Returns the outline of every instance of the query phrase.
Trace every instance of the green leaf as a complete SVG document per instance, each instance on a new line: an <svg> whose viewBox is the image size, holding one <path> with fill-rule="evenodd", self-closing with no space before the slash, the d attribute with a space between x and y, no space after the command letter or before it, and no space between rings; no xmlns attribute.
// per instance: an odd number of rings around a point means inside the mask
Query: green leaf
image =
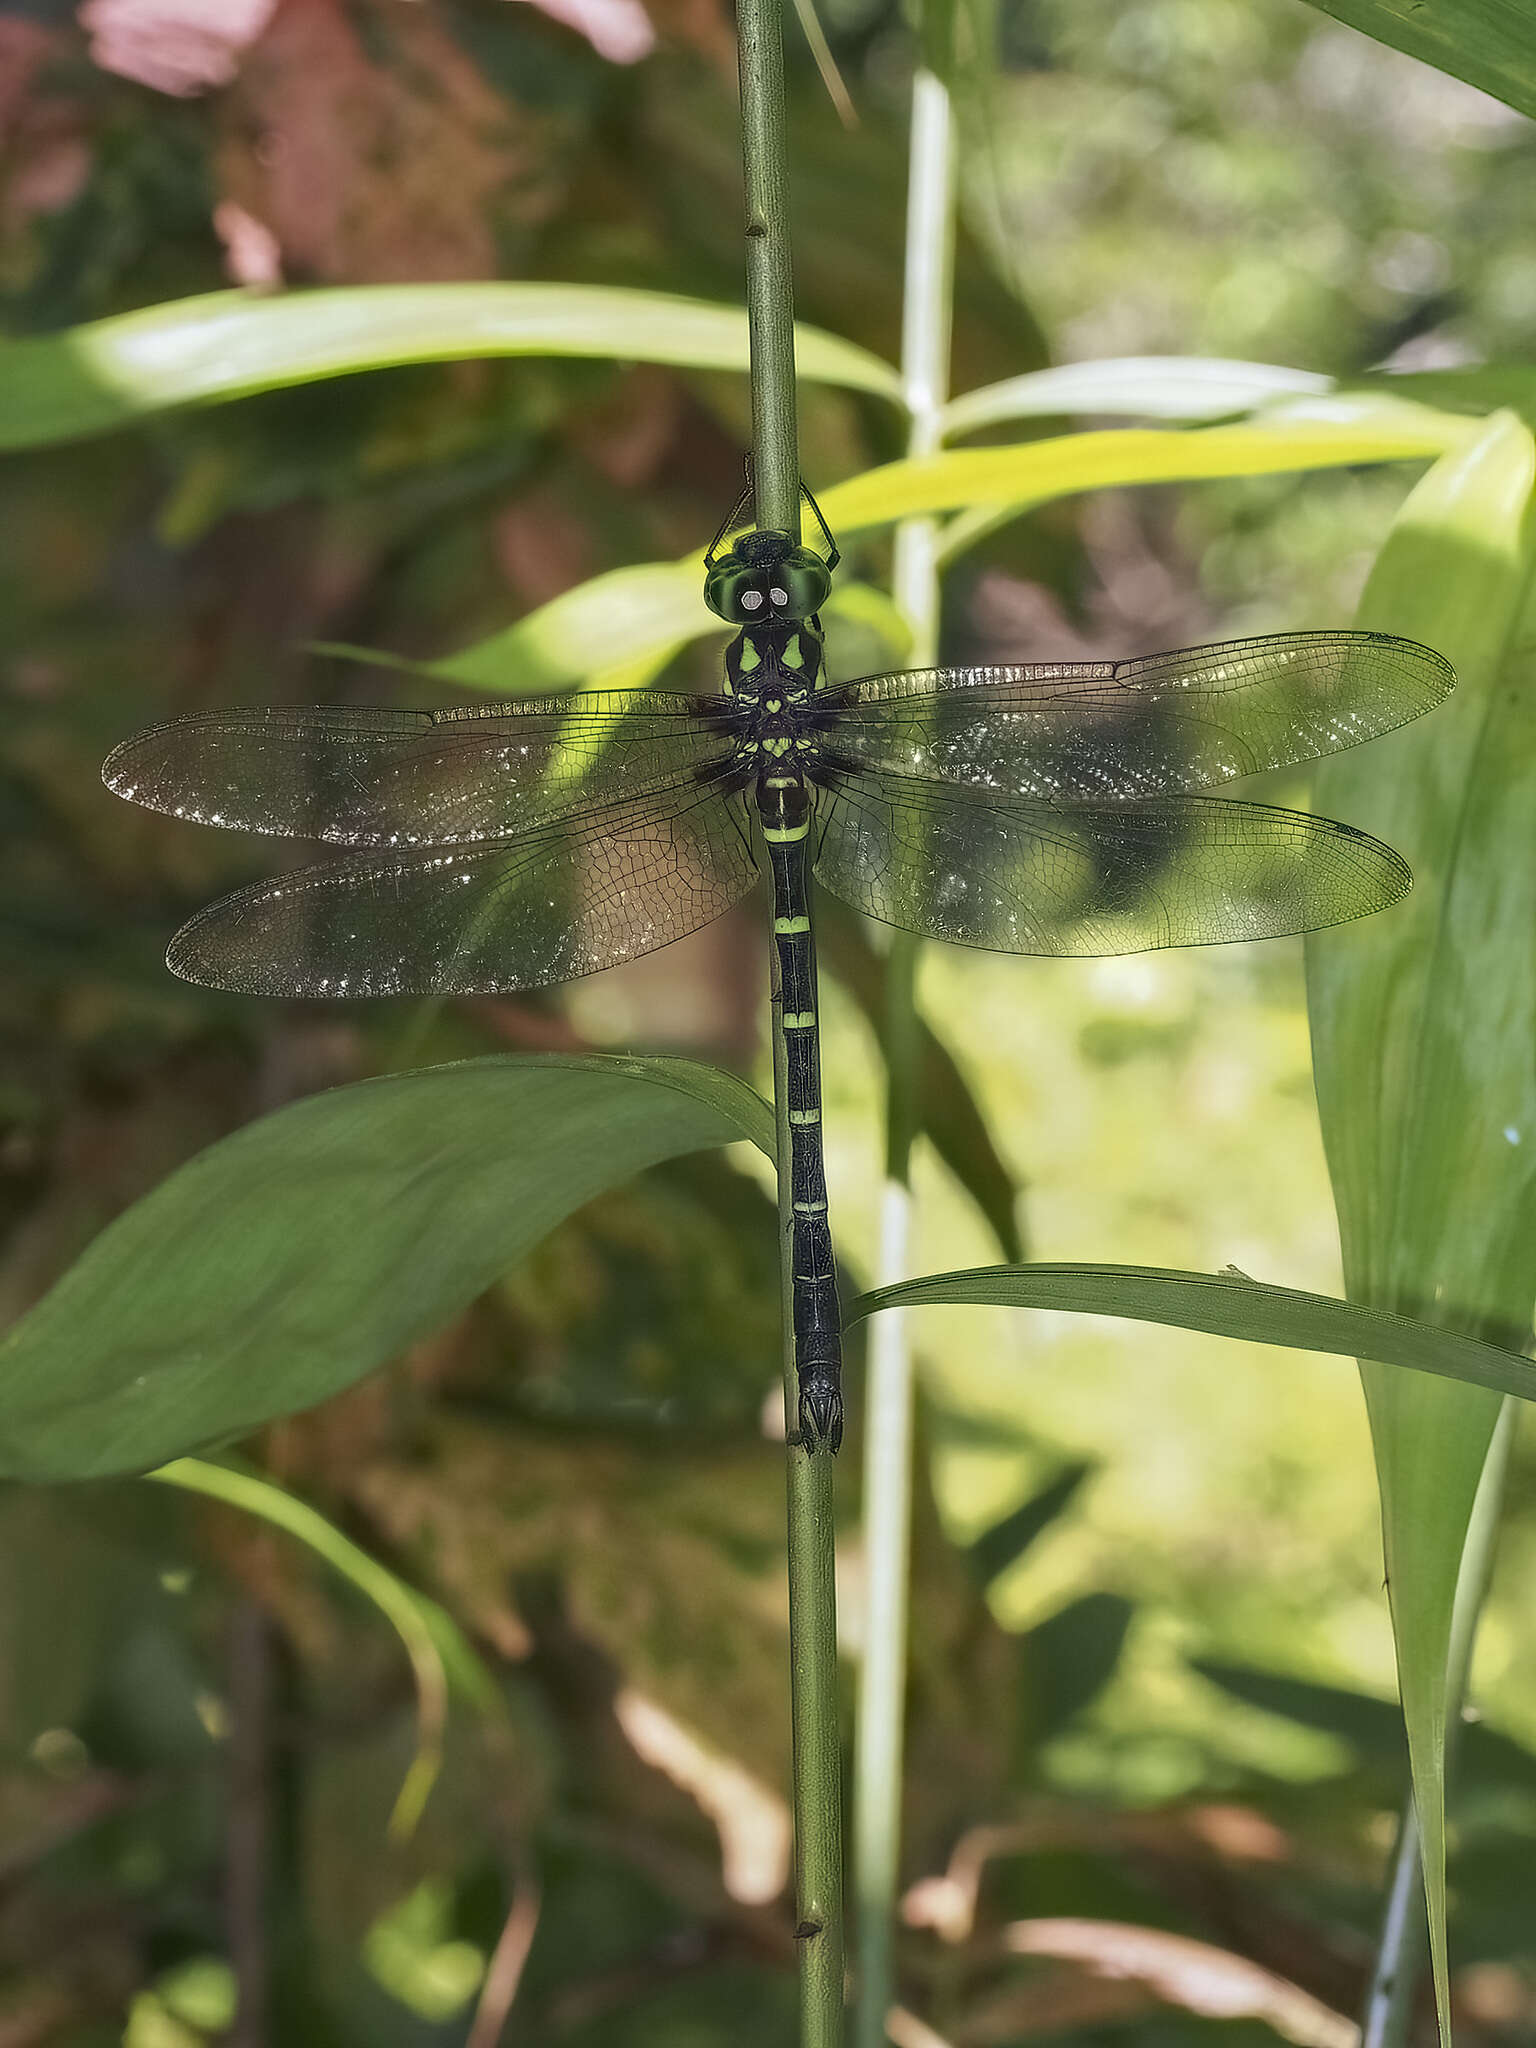
<svg viewBox="0 0 1536 2048"><path fill-rule="evenodd" d="M1534 637L1531 506L1536 454L1529 429L1510 414L1498 414L1424 478L1406 502L1367 585L1358 623L1424 640L1455 663L1459 689L1429 721L1319 769L1316 801L1397 845L1415 870L1414 894L1390 916L1307 941L1308 980L1319 1105L1341 1229L1347 1290L1355 1299L1516 1344L1531 1331L1536 1200L1536 863L1525 857L1536 807L1536 722L1528 682ZM1391 1604L1429 1901L1432 1953L1445 2017L1443 1762L1452 1610L1469 1517L1500 1404L1491 1394L1400 1377L1381 1369L1390 1357L1368 1341L1359 1346L1380 1484ZM1491 1377L1480 1384L1496 1393L1520 1390Z"/></svg>
<svg viewBox="0 0 1536 2048"><path fill-rule="evenodd" d="M1529 8L1520 0L1312 0L1320 10L1374 38L1470 84L1530 116L1536 117L1536 45Z"/></svg>
<svg viewBox="0 0 1536 2048"><path fill-rule="evenodd" d="M943 435L946 440L1014 419L1082 415L1126 415L1196 422L1239 415L1280 400L1327 395L1333 388L1333 379L1317 373L1244 361L1182 357L1139 357L1082 361L1039 370L965 393L948 404L943 413Z"/></svg>
<svg viewBox="0 0 1536 2048"><path fill-rule="evenodd" d="M849 1324L887 1307L937 1304L1008 1306L1113 1316L1174 1326L1242 1340L1348 1356L1366 1355L1414 1372L1536 1401L1536 1363L1509 1349L1423 1321L1345 1301L1261 1283L1237 1274L1210 1275L1166 1269L1122 1266L1032 1263L971 1269L916 1278L858 1296L844 1317Z"/></svg>
<svg viewBox="0 0 1536 2048"><path fill-rule="evenodd" d="M747 371L746 314L734 306L634 289L542 282L355 286L263 296L231 291L165 303L50 335L13 341L0 349L0 449L33 447L118 429L173 407L219 402L330 377L408 363L505 356L593 357ZM799 374L902 403L898 372L871 353L820 329L797 329Z"/></svg>
<svg viewBox="0 0 1536 2048"><path fill-rule="evenodd" d="M254 1515L298 1539L371 1601L395 1629L410 1662L417 1699L418 1747L390 1818L389 1833L397 1840L411 1835L441 1768L448 1715L450 1677L482 1712L495 1712L502 1702L494 1681L449 1613L402 1581L335 1528L321 1513L259 1474L197 1459L179 1459L146 1476L157 1482L210 1497Z"/></svg>
<svg viewBox="0 0 1536 2048"><path fill-rule="evenodd" d="M136 1472L320 1401L367 1374L459 1313L556 1224L596 1194L665 1158L747 1138L773 1153L770 1110L743 1082L692 1061L496 1056L358 1083L296 1102L208 1148L111 1224L0 1346L0 1475L41 1482Z"/></svg>

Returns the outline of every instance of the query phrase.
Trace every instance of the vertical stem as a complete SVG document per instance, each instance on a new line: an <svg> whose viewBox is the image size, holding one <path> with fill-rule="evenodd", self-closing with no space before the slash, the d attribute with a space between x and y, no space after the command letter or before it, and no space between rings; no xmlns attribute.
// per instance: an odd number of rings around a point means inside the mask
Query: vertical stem
<svg viewBox="0 0 1536 2048"><path fill-rule="evenodd" d="M787 200L784 67L781 0L738 0L739 63L746 222L746 291L750 344L755 496L757 524L799 535L799 468L795 378L793 286Z"/></svg>
<svg viewBox="0 0 1536 2048"><path fill-rule="evenodd" d="M911 1354L905 1315L896 1310L873 1320L869 1350L864 1487L866 1612L855 1756L855 1847L858 1985L855 2037L859 2048L883 2048L887 2015L894 2001L894 1915L900 1867L902 1767L912 1475L913 1388ZM902 363L912 456L932 453L941 443L941 410L947 396L954 224L955 152L949 92L935 74L919 69L913 85L905 270ZM905 1277L909 1269L910 1211L909 1158L918 1119L916 977L919 941L899 931L890 944L887 1005L887 1160L876 1280L882 1286ZM936 521L904 521L897 534L893 593L913 630L913 665L931 665L936 660L939 616Z"/></svg>
<svg viewBox="0 0 1536 2048"><path fill-rule="evenodd" d="M1428 1948L1426 1912L1417 1824L1411 1791L1403 1807L1373 1970L1362 2017L1360 2048L1403 2048L1408 2039L1417 1984ZM1468 1683L1477 1623L1491 1572L1515 1413L1513 1401L1506 1399L1491 1439L1466 1536L1454 1604L1447 1663L1447 1718L1444 1765L1450 1774Z"/></svg>
<svg viewBox="0 0 1536 2048"><path fill-rule="evenodd" d="M842 1823L832 1492L834 1460L791 1441L787 1451L788 1567L796 1866L796 1913L800 1966L802 2048L839 2048L843 2035ZM787 212L781 0L739 0L738 23L746 209L746 289L749 326L757 524L798 535L800 531L792 282ZM797 1435L798 1393L794 1348L791 1182L786 1045L776 1008L774 1048L783 1352L787 1436Z"/></svg>
<svg viewBox="0 0 1536 2048"><path fill-rule="evenodd" d="M241 1599L232 1617L228 1653L228 1688L231 1713L225 1913L229 1951L237 1988L237 2011L231 2035L232 2048L265 2048L268 2040L268 1989L270 1964L267 1920L271 1888L270 1751L273 1683L270 1626L263 1610L253 1599Z"/></svg>

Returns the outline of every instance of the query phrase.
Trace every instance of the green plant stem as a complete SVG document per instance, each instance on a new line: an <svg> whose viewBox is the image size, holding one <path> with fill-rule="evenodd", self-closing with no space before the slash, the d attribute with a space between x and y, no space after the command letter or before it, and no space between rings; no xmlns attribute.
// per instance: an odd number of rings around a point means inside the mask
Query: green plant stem
<svg viewBox="0 0 1536 2048"><path fill-rule="evenodd" d="M793 286L787 200L787 153L781 0L739 0L738 27L745 207L746 277L756 510L758 524L798 535L800 479L796 402Z"/></svg>
<svg viewBox="0 0 1536 2048"><path fill-rule="evenodd" d="M774 1049L784 1387L787 1437L787 1528L797 1945L800 1962L801 2048L838 2048L843 2038L844 1947L842 1889L841 1731L838 1691L832 1458L798 1444L798 1389L794 1355L791 1154L784 1033L775 1028ZM739 0L738 22L746 223L746 288L750 342L756 523L800 536L792 280L787 212L781 0Z"/></svg>
<svg viewBox="0 0 1536 2048"><path fill-rule="evenodd" d="M900 1870L902 1769L913 1451L913 1371L906 1317L900 1312L879 1317L871 1334L867 1383L864 1488L866 1612L855 1752L855 1847L858 1985L855 2032L858 2048L880 2048L887 2038L886 2016L894 2002L894 1920ZM913 82L901 369L910 418L908 455L919 458L938 449L948 381L954 221L955 152L949 92L933 73L919 69ZM918 1122L917 939L897 931L889 952L886 1026L887 1154L877 1269L883 1286L910 1273L910 1153ZM913 632L913 665L931 665L937 658L940 596L937 523L930 518L905 521L896 533L894 595Z"/></svg>
<svg viewBox="0 0 1536 2048"><path fill-rule="evenodd" d="M1416 1988L1427 1953L1427 1918L1417 1822L1411 1792L1405 1800L1393 1857L1375 1960L1362 2016L1360 2048L1403 2048L1409 2037ZM1445 1741L1447 1774L1451 1768L1467 1689L1477 1624L1490 1577L1516 1410L1514 1402L1506 1397L1490 1443L1467 1532L1457 1584L1448 1657L1448 1719Z"/></svg>

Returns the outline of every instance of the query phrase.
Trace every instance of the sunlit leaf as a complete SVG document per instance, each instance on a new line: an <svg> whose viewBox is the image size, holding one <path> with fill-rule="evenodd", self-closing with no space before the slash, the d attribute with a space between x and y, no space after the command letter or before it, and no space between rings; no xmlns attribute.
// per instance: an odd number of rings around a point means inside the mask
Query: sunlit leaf
<svg viewBox="0 0 1536 2048"><path fill-rule="evenodd" d="M712 369L747 370L745 312L728 305L621 287L533 282L356 286L264 296L228 291L162 304L49 335L13 341L0 349L0 449L33 447L117 429L170 408L217 402L330 377L408 363L508 356L598 357ZM864 349L815 328L796 332L800 375L901 402L896 370Z"/></svg>
<svg viewBox="0 0 1536 2048"><path fill-rule="evenodd" d="M1014 514L1060 497L1111 487L1232 478L1439 456L1465 438L1471 427L1465 416L1441 413L1389 395L1343 394L1296 402L1245 423L1185 432L1157 429L1110 429L997 447L960 450L885 465L820 493L823 510L835 533L889 525L906 517L972 508L1007 508Z"/></svg>
<svg viewBox="0 0 1536 2048"><path fill-rule="evenodd" d="M746 1138L773 1152L772 1113L743 1082L692 1061L607 1058L495 1056L358 1083L297 1101L208 1148L112 1223L0 1346L0 1475L53 1481L143 1470L327 1398L453 1318L581 1203L659 1160Z"/></svg>
<svg viewBox="0 0 1536 2048"><path fill-rule="evenodd" d="M1536 863L1523 857L1536 813L1536 716L1528 680L1534 634L1530 513L1536 454L1528 428L1502 413L1431 471L1405 503L1362 599L1359 624L1421 639L1453 660L1460 687L1433 718L1319 770L1316 800L1398 846L1415 871L1415 892L1391 917L1308 940L1308 977L1318 1095L1341 1229L1347 1289L1354 1299L1519 1345L1531 1332L1536 1201ZM1432 1946L1445 2023L1443 1761L1452 1606L1468 1522L1498 1409L1495 1393L1521 1390L1494 1376L1460 1388L1391 1373L1368 1361L1362 1366L1382 1496L1387 1570L1430 1906ZM1363 1360L1397 1362L1366 1341Z"/></svg>
<svg viewBox="0 0 1536 2048"><path fill-rule="evenodd" d="M1507 1348L1427 1322L1341 1300L1261 1283L1236 1274L1209 1274L1129 1266L1032 1263L971 1269L914 1278L857 1297L845 1312L850 1323L889 1307L940 1304L971 1306L994 1305L1104 1315L1158 1323L1249 1341L1348 1356L1367 1355L1416 1374L1462 1382L1464 1386L1536 1400L1536 1363Z"/></svg>
<svg viewBox="0 0 1536 2048"><path fill-rule="evenodd" d="M1528 11L1515 0L1312 0L1320 10L1386 44L1460 79L1536 118L1536 44Z"/></svg>
<svg viewBox="0 0 1536 2048"><path fill-rule="evenodd" d="M971 391L950 401L944 412L943 429L946 440L1014 419L1079 415L1123 415L1197 422L1247 413L1280 400L1329 393L1334 380L1318 373L1245 361L1176 356L1099 359L1054 366Z"/></svg>

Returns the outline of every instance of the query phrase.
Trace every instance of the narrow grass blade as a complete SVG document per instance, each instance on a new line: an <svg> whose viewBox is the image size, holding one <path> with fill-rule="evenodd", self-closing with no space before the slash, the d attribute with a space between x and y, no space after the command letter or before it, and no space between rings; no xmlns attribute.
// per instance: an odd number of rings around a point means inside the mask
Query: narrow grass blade
<svg viewBox="0 0 1536 2048"><path fill-rule="evenodd" d="M0 348L0 450L34 447L120 429L174 407L227 401L259 392L404 363L504 356L592 357L742 371L747 367L746 319L735 306L619 287L536 282L355 286L262 296L232 291L173 301L48 335L17 340ZM802 327L796 336L801 375L901 402L897 371L871 353L821 330Z"/></svg>
<svg viewBox="0 0 1536 2048"><path fill-rule="evenodd" d="M898 461L864 473L822 494L823 511L835 531L846 532L883 526L926 513L1005 507L1014 514L1057 498L1109 487L1229 478L1392 461L1434 459L1476 431L1476 421L1387 396L1314 399L1271 412L1251 422L1181 432L1162 429L1110 429L991 448L952 450L923 459Z"/></svg>
<svg viewBox="0 0 1536 2048"><path fill-rule="evenodd" d="M970 1269L922 1277L858 1296L845 1311L849 1324L888 1308L929 1305L1004 1306L1111 1316L1151 1322L1260 1343L1353 1357L1368 1356L1391 1366L1470 1388L1536 1400L1536 1363L1513 1350L1433 1323L1351 1302L1261 1283L1236 1274L1210 1275L1167 1269L1122 1266L1033 1263Z"/></svg>
<svg viewBox="0 0 1536 2048"><path fill-rule="evenodd" d="M1408 499L1370 577L1358 623L1431 643L1457 666L1459 690L1432 718L1319 769L1315 798L1398 846L1415 869L1414 894L1389 917L1307 941L1308 977L1318 1095L1352 1298L1461 1331L1523 1344L1531 1328L1536 1200L1536 863L1525 856L1536 811L1536 721L1527 679L1535 624L1531 511L1536 452L1527 426L1505 413L1480 424L1471 442L1434 468ZM1521 1391L1499 1375L1458 1387L1383 1371L1393 1356L1367 1341L1359 1346L1379 1477L1392 1614L1414 1782L1442 2027L1447 2029L1443 1782L1452 1614L1470 1517L1503 1392Z"/></svg>
<svg viewBox="0 0 1536 2048"><path fill-rule="evenodd" d="M269 1419L313 1405L364 1376L459 1313L559 1222L593 1196L663 1159L748 1138L773 1155L773 1121L759 1096L733 1077L685 1060L550 1056L495 1056L357 1083L295 1102L208 1148L113 1222L0 1345L0 1476L40 1482L142 1472L190 1450L242 1436Z"/></svg>
<svg viewBox="0 0 1536 2048"><path fill-rule="evenodd" d="M1334 388L1331 377L1287 367L1233 360L1184 357L1140 357L1082 361L1035 371L965 393L945 406L942 425L946 440L1016 419L1082 415L1124 415L1192 422L1215 420L1249 412L1281 400L1325 395Z"/></svg>
<svg viewBox="0 0 1536 2048"><path fill-rule="evenodd" d="M406 1584L346 1537L315 1509L260 1474L192 1458L176 1460L146 1475L158 1483L205 1495L263 1519L307 1545L323 1562L355 1586L384 1616L396 1632L410 1662L417 1701L418 1747L390 1818L389 1833L397 1841L411 1835L441 1768L452 1687L482 1712L496 1712L502 1704L494 1680L447 1611Z"/></svg>

